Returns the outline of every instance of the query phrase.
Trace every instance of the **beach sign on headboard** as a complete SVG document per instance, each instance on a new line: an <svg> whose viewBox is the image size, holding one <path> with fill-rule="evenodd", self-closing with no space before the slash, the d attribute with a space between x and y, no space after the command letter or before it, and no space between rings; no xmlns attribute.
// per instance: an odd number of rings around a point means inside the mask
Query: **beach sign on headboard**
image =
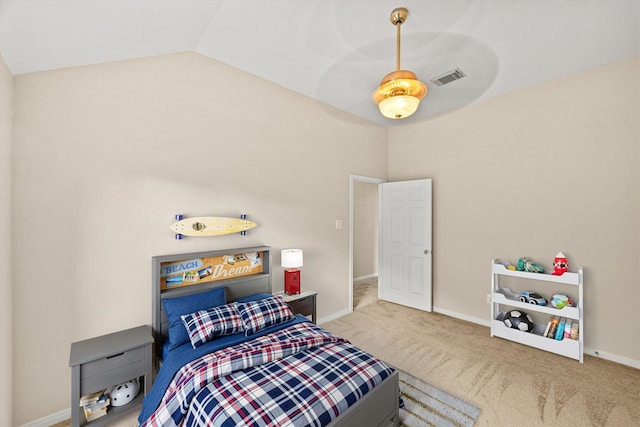
<svg viewBox="0 0 640 427"><path fill-rule="evenodd" d="M166 262L161 263L160 285L162 290L171 288L175 288L208 282L261 273L263 272L263 252L253 252L249 253L231 254L226 255L182 260Z"/></svg>

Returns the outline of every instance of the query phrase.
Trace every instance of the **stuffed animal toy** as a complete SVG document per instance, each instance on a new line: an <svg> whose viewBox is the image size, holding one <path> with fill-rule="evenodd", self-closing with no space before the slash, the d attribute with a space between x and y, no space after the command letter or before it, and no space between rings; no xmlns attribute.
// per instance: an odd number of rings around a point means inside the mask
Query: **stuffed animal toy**
<svg viewBox="0 0 640 427"><path fill-rule="evenodd" d="M520 258L518 262L517 270L520 271L530 272L535 273L544 273L544 267L543 267L539 264L534 263L526 258Z"/></svg>
<svg viewBox="0 0 640 427"><path fill-rule="evenodd" d="M561 276L561 275L569 270L568 265L568 261L565 255L561 252L559 252L554 259L553 265L554 267L554 272L551 274L554 275Z"/></svg>

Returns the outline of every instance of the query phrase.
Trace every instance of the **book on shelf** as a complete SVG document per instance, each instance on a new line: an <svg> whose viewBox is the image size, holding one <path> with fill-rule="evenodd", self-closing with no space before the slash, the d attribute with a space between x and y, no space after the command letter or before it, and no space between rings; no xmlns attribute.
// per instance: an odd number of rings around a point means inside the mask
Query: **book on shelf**
<svg viewBox="0 0 640 427"><path fill-rule="evenodd" d="M544 331L542 335L543 337L547 337L548 334L552 324L553 316L553 314L549 319L549 320Z"/></svg>
<svg viewBox="0 0 640 427"><path fill-rule="evenodd" d="M574 340L577 340L579 335L579 324L576 322L575 321L572 325L571 329L570 338Z"/></svg>
<svg viewBox="0 0 640 427"><path fill-rule="evenodd" d="M106 390L101 390L94 393L89 394L81 397L79 402L80 406L85 406L96 403L104 396Z"/></svg>
<svg viewBox="0 0 640 427"><path fill-rule="evenodd" d="M550 320L546 331L545 332L545 337L552 338L554 338L556 333L560 318L558 315L553 315Z"/></svg>
<svg viewBox="0 0 640 427"><path fill-rule="evenodd" d="M110 399L106 398L97 402L83 407L84 412L87 422L92 421L101 417L107 414L108 408L110 404Z"/></svg>
<svg viewBox="0 0 640 427"><path fill-rule="evenodd" d="M564 331L566 319L565 318L561 318L558 324L555 336L555 340L562 340L564 336Z"/></svg>
<svg viewBox="0 0 640 427"><path fill-rule="evenodd" d="M572 320L570 319L566 319L565 324L563 335L563 338L570 339L571 334Z"/></svg>

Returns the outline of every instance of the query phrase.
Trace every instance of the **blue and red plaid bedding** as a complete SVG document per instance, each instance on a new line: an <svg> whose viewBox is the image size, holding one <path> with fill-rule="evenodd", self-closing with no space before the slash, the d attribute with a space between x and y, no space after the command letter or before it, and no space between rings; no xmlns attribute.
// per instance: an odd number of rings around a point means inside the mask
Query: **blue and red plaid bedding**
<svg viewBox="0 0 640 427"><path fill-rule="evenodd" d="M301 323L279 331L204 356L182 367L173 379L157 409L141 426L203 425L224 426L250 425L255 426L325 426L392 373L393 369L338 336L309 323Z"/></svg>

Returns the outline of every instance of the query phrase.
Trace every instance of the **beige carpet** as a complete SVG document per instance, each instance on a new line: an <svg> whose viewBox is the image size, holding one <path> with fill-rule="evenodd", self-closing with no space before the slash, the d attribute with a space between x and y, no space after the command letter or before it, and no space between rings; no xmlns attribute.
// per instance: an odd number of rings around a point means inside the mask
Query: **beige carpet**
<svg viewBox="0 0 640 427"><path fill-rule="evenodd" d="M498 338L491 338L489 328L438 314L424 312L381 301L377 301L358 308L351 314L322 325L326 329L348 339L355 344L382 359L429 383L480 407L481 413L476 424L480 426L640 426L640 370L588 356L584 363Z"/></svg>
<svg viewBox="0 0 640 427"><path fill-rule="evenodd" d="M362 308L370 304L377 302L378 298L377 277L355 281L353 285L353 306L354 310Z"/></svg>
<svg viewBox="0 0 640 427"><path fill-rule="evenodd" d="M402 401L399 412L400 427L420 427L427 425L459 427L473 427L481 409L474 405L429 384L401 370L398 370L399 388Z"/></svg>
<svg viewBox="0 0 640 427"><path fill-rule="evenodd" d="M438 314L424 312L377 300L377 289L374 280L354 285L354 313L322 325L326 329L346 338L363 349L434 386L440 388L481 408L476 426L602 426L623 427L640 426L640 370L587 356L584 363L498 338L491 338L489 328ZM137 426L136 416L130 416L110 425L121 427ZM68 426L68 422L58 426Z"/></svg>

